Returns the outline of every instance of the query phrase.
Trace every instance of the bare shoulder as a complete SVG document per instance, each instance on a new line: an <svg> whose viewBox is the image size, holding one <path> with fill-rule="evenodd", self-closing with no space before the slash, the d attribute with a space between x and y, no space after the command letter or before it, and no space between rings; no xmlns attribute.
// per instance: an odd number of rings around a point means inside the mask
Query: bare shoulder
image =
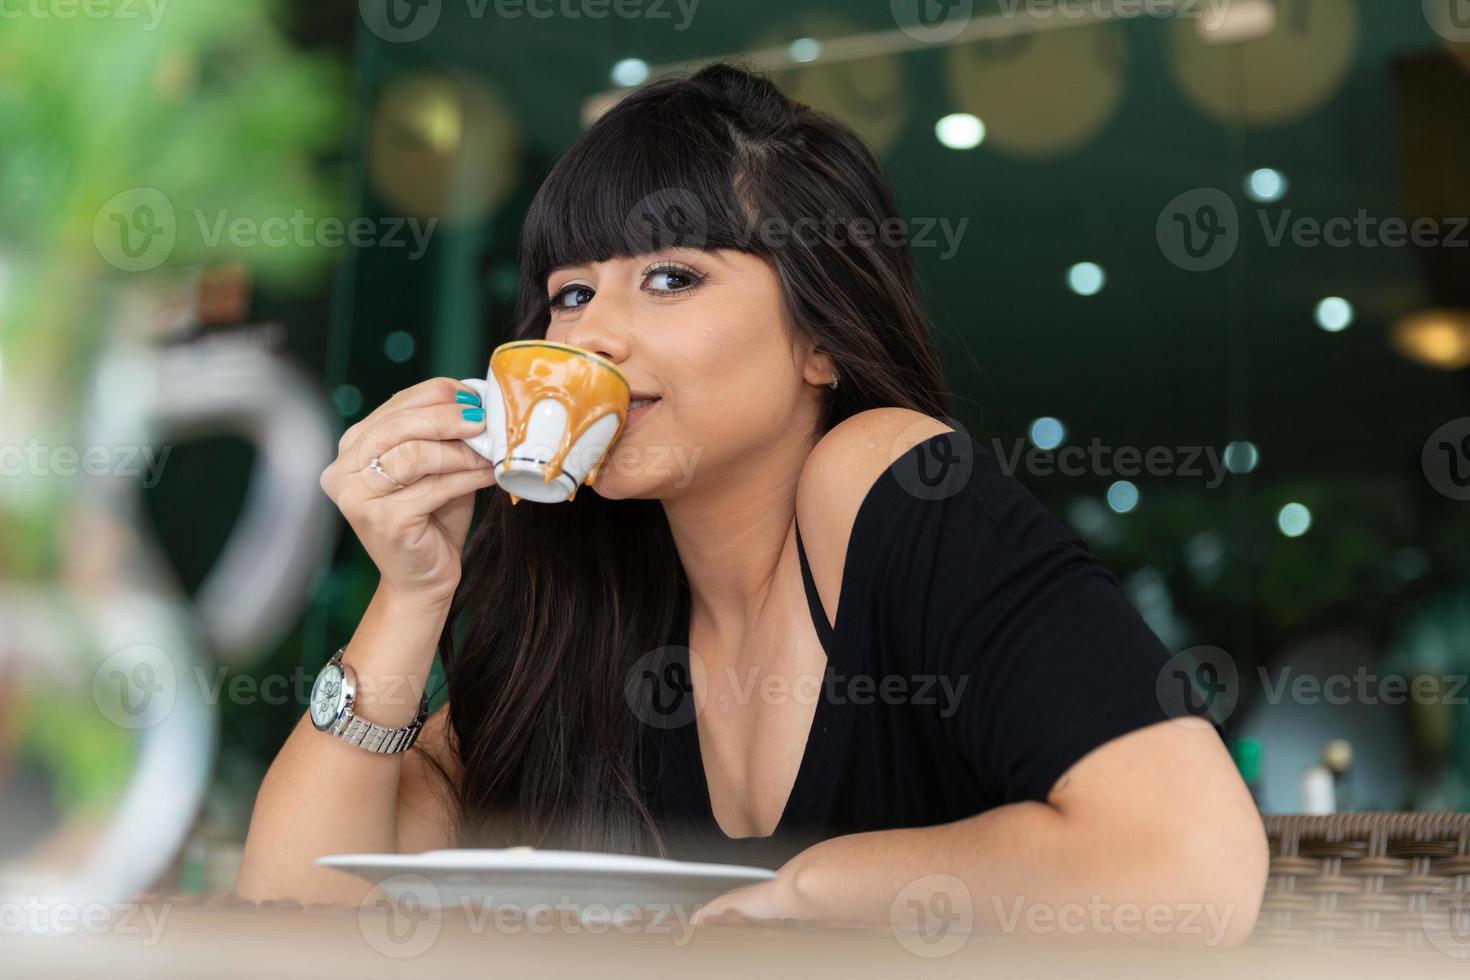
<svg viewBox="0 0 1470 980"><path fill-rule="evenodd" d="M911 448L937 434L954 430L948 423L918 411L895 407L870 409L845 419L824 435L810 453L799 476L795 513L812 574L829 619L834 622L849 538L857 513L877 479Z"/></svg>
<svg viewBox="0 0 1470 980"><path fill-rule="evenodd" d="M454 809L454 791L461 777L459 754L452 742L453 730L449 724L449 704L446 703L429 716L413 746L405 753L399 781L398 808L398 840L400 852L409 853L452 846L457 815ZM446 782L445 773L452 782Z"/></svg>

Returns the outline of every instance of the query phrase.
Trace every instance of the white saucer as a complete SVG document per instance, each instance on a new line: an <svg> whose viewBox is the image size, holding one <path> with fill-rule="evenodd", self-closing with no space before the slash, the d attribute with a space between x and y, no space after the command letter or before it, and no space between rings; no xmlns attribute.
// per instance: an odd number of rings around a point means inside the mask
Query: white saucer
<svg viewBox="0 0 1470 980"><path fill-rule="evenodd" d="M638 856L516 847L505 849L445 849L412 854L344 854L319 857L316 864L348 872L375 883L394 901L414 903L421 907L479 909L506 906L522 910L543 906L580 910L589 918L619 919L638 909L675 907L686 914L726 891L775 878L776 872L767 868L722 864L685 862Z"/></svg>

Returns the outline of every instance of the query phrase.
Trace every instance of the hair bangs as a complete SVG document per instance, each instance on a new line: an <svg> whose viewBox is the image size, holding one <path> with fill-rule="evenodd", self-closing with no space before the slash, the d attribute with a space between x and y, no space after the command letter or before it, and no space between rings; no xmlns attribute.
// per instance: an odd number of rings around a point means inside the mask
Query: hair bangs
<svg viewBox="0 0 1470 980"><path fill-rule="evenodd" d="M743 204L736 187L746 180L735 139L712 106L677 104L696 98L694 93L658 98L642 93L613 107L571 147L550 172L527 213L521 237L522 271L526 285L539 297L548 275L555 269L647 253L673 247L758 251L758 237L752 233L758 214Z"/></svg>

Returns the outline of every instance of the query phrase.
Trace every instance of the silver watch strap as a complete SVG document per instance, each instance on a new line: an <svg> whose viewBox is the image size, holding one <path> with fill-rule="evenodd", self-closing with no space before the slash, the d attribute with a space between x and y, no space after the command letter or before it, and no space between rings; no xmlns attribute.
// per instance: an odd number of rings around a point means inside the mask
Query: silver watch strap
<svg viewBox="0 0 1470 980"><path fill-rule="evenodd" d="M388 754L406 751L416 740L426 720L428 697L426 689L422 695L418 714L414 721L404 726L391 728L376 724L354 714L350 706L327 732L351 744L375 753ZM328 663L339 664L346 648L344 644L334 655Z"/></svg>
<svg viewBox="0 0 1470 980"><path fill-rule="evenodd" d="M420 717L408 725L397 728L381 726L348 712L344 713L343 718L330 730L333 734L345 741L371 752L387 754L405 751L413 744L422 728L423 720L421 709Z"/></svg>

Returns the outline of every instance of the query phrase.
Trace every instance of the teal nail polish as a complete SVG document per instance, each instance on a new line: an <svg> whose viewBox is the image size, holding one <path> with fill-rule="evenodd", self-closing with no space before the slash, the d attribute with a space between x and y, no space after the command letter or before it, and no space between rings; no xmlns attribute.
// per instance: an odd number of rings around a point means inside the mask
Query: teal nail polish
<svg viewBox="0 0 1470 980"><path fill-rule="evenodd" d="M485 418L485 413L484 408L466 408L462 409L462 414L465 420L471 422L482 422Z"/></svg>
<svg viewBox="0 0 1470 980"><path fill-rule="evenodd" d="M479 406L481 403L479 396L473 392L461 391L456 392L456 402L460 404Z"/></svg>

